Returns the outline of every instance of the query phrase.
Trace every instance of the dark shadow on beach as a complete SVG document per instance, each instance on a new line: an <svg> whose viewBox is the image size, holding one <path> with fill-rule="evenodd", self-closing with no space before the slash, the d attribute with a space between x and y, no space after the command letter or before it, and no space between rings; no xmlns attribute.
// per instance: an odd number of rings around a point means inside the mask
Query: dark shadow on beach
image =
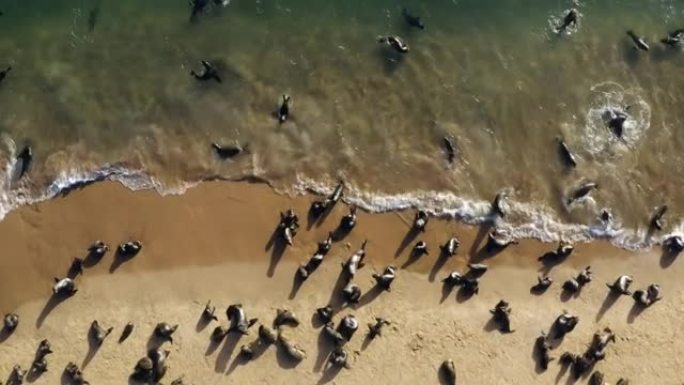
<svg viewBox="0 0 684 385"><path fill-rule="evenodd" d="M595 318L596 322L600 321L608 310L613 306L622 295L611 290L609 290Z"/></svg>
<svg viewBox="0 0 684 385"><path fill-rule="evenodd" d="M336 311L343 307L346 302L342 294L342 291L346 285L349 280L348 273L343 269L340 273L332 289L330 298L328 301L328 305L332 307Z"/></svg>
<svg viewBox="0 0 684 385"><path fill-rule="evenodd" d="M671 252L665 249L664 248L660 258L659 264L662 269L665 269L671 266L677 258L679 254Z"/></svg>
<svg viewBox="0 0 684 385"><path fill-rule="evenodd" d="M318 372L322 371L330 355L334 349L334 345L330 341L326 335L324 330L320 330L317 341L317 347L318 353L314 364L313 371Z"/></svg>
<svg viewBox="0 0 684 385"><path fill-rule="evenodd" d="M421 232L417 229L415 227L411 227L411 229L406 233L395 253L395 258L400 256L409 245L412 244L417 237Z"/></svg>
<svg viewBox="0 0 684 385"><path fill-rule="evenodd" d="M295 272L293 279L293 283L292 288L289 295L288 294L288 299L293 300L296 296L298 292L303 284L305 280L299 273L296 269Z"/></svg>
<svg viewBox="0 0 684 385"><path fill-rule="evenodd" d="M317 383L317 385L321 385L326 384L334 380L339 373L341 372L342 368L342 367L337 366L333 365L329 365L323 369L323 373L320 379Z"/></svg>
<svg viewBox="0 0 684 385"><path fill-rule="evenodd" d="M114 258L111 265L110 264L109 273L113 274L117 269L121 267L121 265L130 261L137 255L137 253L133 254L124 254L117 251L114 255Z"/></svg>
<svg viewBox="0 0 684 385"><path fill-rule="evenodd" d="M95 266L96 265L103 259L104 255L100 255L93 250L90 250L83 260L83 267L86 268L90 268Z"/></svg>
<svg viewBox="0 0 684 385"><path fill-rule="evenodd" d="M384 291L380 286L376 285L375 286L365 293L364 293L356 304L352 305L352 308L358 309L369 304L378 298Z"/></svg>
<svg viewBox="0 0 684 385"><path fill-rule="evenodd" d="M450 257L444 252L442 251L439 255L432 268L429 273L428 278L430 282L434 282L437 275L446 263Z"/></svg>
<svg viewBox="0 0 684 385"><path fill-rule="evenodd" d="M635 301L628 314L627 318L627 322L630 324L634 323L636 320L646 308L646 307L640 304Z"/></svg>
<svg viewBox="0 0 684 385"><path fill-rule="evenodd" d="M407 268L419 260L422 256L422 254L414 249L410 253L409 257L406 262L403 263L401 267L403 269Z"/></svg>
<svg viewBox="0 0 684 385"><path fill-rule="evenodd" d="M226 372L228 367L228 363L236 348L243 334L236 332L230 332L223 341L223 345L216 359L215 366L215 373L221 373Z"/></svg>
<svg viewBox="0 0 684 385"><path fill-rule="evenodd" d="M441 293L440 304L442 303L450 296L454 289L456 285L453 285L443 281L442 286Z"/></svg>
<svg viewBox="0 0 684 385"><path fill-rule="evenodd" d="M471 299L476 293L473 292L469 290L462 286L461 286L457 292L456 297L457 304L458 303L463 303Z"/></svg>
<svg viewBox="0 0 684 385"><path fill-rule="evenodd" d="M269 266L267 272L267 277L273 277L275 273L276 268L285 252L287 247L287 242L280 236L277 228L272 238L273 240L268 242L272 245L271 246L267 246L267 250L271 249L271 254Z"/></svg>
<svg viewBox="0 0 684 385"><path fill-rule="evenodd" d="M485 221L479 225L478 231L469 250L468 254L471 260L476 257L481 247L482 242L486 239L491 230L494 226L494 222L490 221Z"/></svg>
<svg viewBox="0 0 684 385"><path fill-rule="evenodd" d="M51 312L60 304L70 297L56 294L53 294L46 303L38 317L36 321L36 328L40 329L44 322Z"/></svg>

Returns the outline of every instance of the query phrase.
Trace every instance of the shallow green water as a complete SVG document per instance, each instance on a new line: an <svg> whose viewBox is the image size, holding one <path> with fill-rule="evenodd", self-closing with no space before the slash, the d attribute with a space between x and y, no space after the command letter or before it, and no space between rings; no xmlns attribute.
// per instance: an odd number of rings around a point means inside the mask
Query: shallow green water
<svg viewBox="0 0 684 385"><path fill-rule="evenodd" d="M486 200L502 189L512 189L516 201L533 203L568 222L588 223L601 207L610 207L629 228L641 224L655 205L669 201L675 213L684 211L678 189L684 182L679 134L684 96L684 51L665 49L656 41L669 30L684 27L684 4L680 1L584 1L578 6L582 16L577 32L559 38L551 29L572 3L546 0L376 1L260 1L232 0L227 7L211 7L191 24L189 3L183 1L155 0L81 1L30 0L0 2L0 64L15 68L0 88L0 130L19 145L31 142L37 157L31 181L38 192L60 175L96 169L108 164L121 164L132 169L144 169L168 187L213 176L232 177L257 174L286 189L299 180L331 181L341 176L362 190L383 194L440 190L473 200ZM634 104L634 129L626 133L626 143L619 142L595 120L603 107ZM597 180L602 187L589 206L569 211L562 203L567 191L583 180ZM253 153L237 161L223 162L213 157L208 144L213 143L249 142ZM197 83L188 73L204 58L218 65L224 83ZM577 171L565 172L556 154L555 138L562 135L581 159ZM377 43L378 35L398 34L410 45L410 53L401 57ZM280 127L271 115L284 92L293 97L292 120ZM624 32L631 28L651 41L651 52L640 54L631 49ZM454 136L460 157L449 167L439 146L444 135ZM424 31L408 28L400 12L404 7L421 16L427 27ZM89 28L92 10L98 9L94 29Z"/></svg>

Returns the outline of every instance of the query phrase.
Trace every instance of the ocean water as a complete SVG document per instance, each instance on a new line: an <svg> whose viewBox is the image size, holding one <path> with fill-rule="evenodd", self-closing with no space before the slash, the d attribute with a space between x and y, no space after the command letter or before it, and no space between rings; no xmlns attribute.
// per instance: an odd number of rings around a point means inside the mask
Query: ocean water
<svg viewBox="0 0 684 385"><path fill-rule="evenodd" d="M224 6L210 6L192 21L187 0L0 0L0 66L14 68L0 86L0 129L4 176L0 184L0 215L20 205L56 196L75 185L113 178L132 188L155 188L161 193L177 193L205 179L265 179L281 192L326 191L341 178L349 184L348 201L369 210L381 211L419 207L473 224L490 219L488 202L500 191L508 192L510 214L498 224L518 236L553 241L562 238L579 241L605 237L624 247L641 248L659 240L643 235L654 207L669 204L667 232L679 231L684 213L682 139L684 90L684 50L666 48L658 42L668 31L684 27L684 2L677 0L585 0L575 5L581 14L579 26L560 36L552 30L573 3L559 0L437 0L409 1L231 0ZM602 121L607 109L628 107L629 118L620 141ZM16 154L26 143L33 147L34 161L27 179L12 178ZM220 160L211 151L210 143L249 144L250 152L233 160ZM195 81L189 71L200 69L200 59L215 63L223 83ZM567 206L567 194L586 180L600 184L590 198ZM578 168L568 171L560 161L556 139L562 136L578 158ZM390 34L402 37L411 49L403 56L378 43L378 37ZM292 96L291 120L281 125L272 117L283 94ZM648 53L634 51L625 32L630 29L645 37L652 47ZM458 152L453 165L447 162L442 146L442 137L453 136ZM425 30L408 27L401 13L406 8L423 19ZM602 208L611 209L616 221L608 225L596 221Z"/></svg>

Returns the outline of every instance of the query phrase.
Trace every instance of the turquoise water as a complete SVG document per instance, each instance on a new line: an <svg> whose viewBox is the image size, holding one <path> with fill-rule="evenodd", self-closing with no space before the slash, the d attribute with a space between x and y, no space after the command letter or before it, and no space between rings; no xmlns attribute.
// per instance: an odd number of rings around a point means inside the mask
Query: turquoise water
<svg viewBox="0 0 684 385"><path fill-rule="evenodd" d="M677 190L684 183L679 130L683 122L681 108L684 97L684 51L666 49L656 42L669 30L684 27L684 4L680 1L586 1L579 4L580 25L572 34L557 36L551 29L573 3L553 0L373 1L232 1L225 7L212 7L190 23L190 5L186 1L138 0L98 1L29 0L0 2L0 66L12 65L13 70L0 87L0 130L7 143L32 144L36 160L28 181L5 183L4 205L11 205L15 190L37 198L57 178L59 186L110 166L144 171L156 180L156 188L171 189L209 177L258 176L285 190L298 183L331 182L342 177L356 187L359 196L391 196L410 192L417 202L437 190L471 202L485 202L502 190L510 191L517 205L510 220L519 224L540 223L539 214L564 224L589 224L603 207L611 208L624 227L642 227L654 206L669 202L672 228L684 202ZM632 106L624 143L615 139L599 120L606 107ZM569 190L586 179L598 182L602 188L585 204L570 209L562 203ZM211 154L209 143L250 143L251 153L235 161L221 161ZM580 158L578 169L566 172L556 154L555 138L562 135ZM223 84L199 83L188 74L204 59L217 65ZM410 45L410 53L401 57L376 42L379 35L398 34ZM271 117L283 93L293 96L292 119L281 126ZM651 52L641 54L631 49L624 31L631 29L650 40ZM441 149L441 137L453 135L459 151L455 164L449 166ZM424 31L409 28L400 13L405 6L428 26ZM95 9L97 16L93 30L88 24ZM7 144L6 159L12 159L12 146Z"/></svg>

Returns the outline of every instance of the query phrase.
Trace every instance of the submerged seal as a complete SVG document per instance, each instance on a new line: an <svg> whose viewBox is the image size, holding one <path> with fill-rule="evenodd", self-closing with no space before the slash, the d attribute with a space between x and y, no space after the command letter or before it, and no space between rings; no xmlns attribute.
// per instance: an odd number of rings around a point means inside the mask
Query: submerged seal
<svg viewBox="0 0 684 385"><path fill-rule="evenodd" d="M644 37L637 36L632 30L628 30L626 33L629 37L633 45L633 48L637 50L648 51L649 51L650 48Z"/></svg>

